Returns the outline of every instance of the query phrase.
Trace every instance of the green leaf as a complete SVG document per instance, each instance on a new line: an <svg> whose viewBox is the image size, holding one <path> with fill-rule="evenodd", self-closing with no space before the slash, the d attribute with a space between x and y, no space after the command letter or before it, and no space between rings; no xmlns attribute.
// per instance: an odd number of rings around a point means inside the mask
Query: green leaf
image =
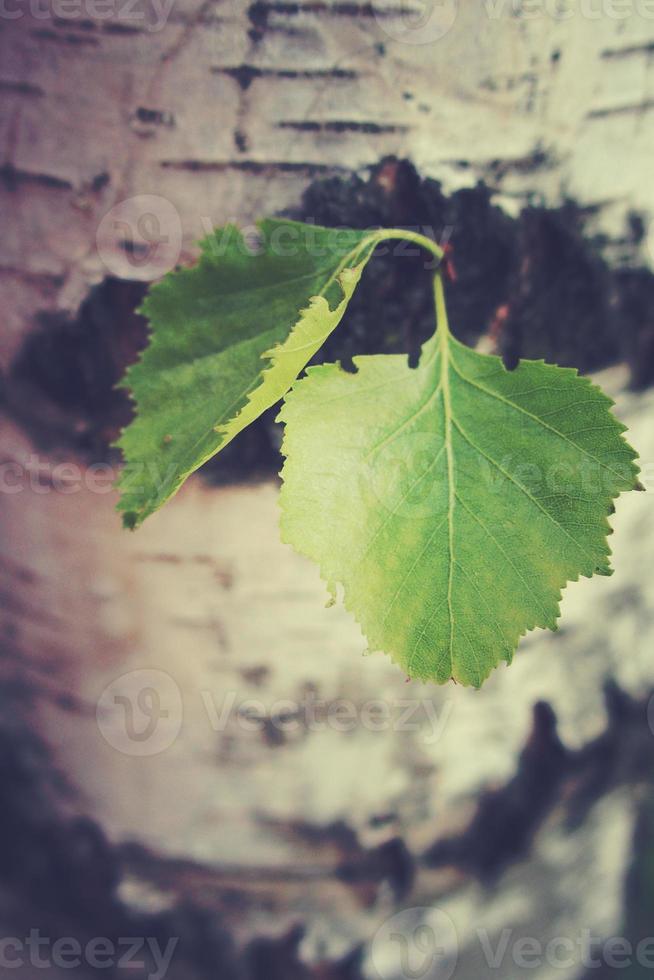
<svg viewBox="0 0 654 980"><path fill-rule="evenodd" d="M423 349L419 367L411 370L403 356L355 357L356 374L346 373L337 365L314 366L289 392L279 417L285 423L283 485L281 496L283 539L318 563L331 592L342 583L345 605L356 617L372 649L386 651L409 676L442 683L450 679L478 687L501 660L510 662L521 634L536 627L556 628L562 587L581 575L610 574L607 516L618 493L636 487L636 455L621 435L625 427L610 413L611 400L576 371L526 360L509 373L497 357L478 354L455 341L447 328L441 296L437 295L440 327Z"/></svg>
<svg viewBox="0 0 654 980"><path fill-rule="evenodd" d="M151 340L140 361L129 369L122 384L130 388L136 403L136 418L118 440L126 461L119 483L124 525L135 527L177 491L186 478L283 396L297 376L339 322L361 274L380 237L374 232L322 228L279 219L260 222L261 248L255 255L248 249L241 233L232 225L217 230L201 243L202 254L196 267L172 272L150 290L141 310L151 321Z"/></svg>

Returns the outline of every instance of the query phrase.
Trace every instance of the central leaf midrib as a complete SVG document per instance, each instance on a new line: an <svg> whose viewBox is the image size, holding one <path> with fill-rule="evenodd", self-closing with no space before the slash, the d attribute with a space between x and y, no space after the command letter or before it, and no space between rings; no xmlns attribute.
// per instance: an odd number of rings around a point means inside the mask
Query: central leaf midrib
<svg viewBox="0 0 654 980"><path fill-rule="evenodd" d="M449 653L451 671L453 669L454 659L454 622L452 602L453 575L455 562L454 549L454 516L455 498L454 465L451 430L452 426L452 414L451 397L449 381L449 330L445 319L437 327L440 333L441 369L441 386L444 415L444 437L446 452L448 484L448 576L447 601L450 626Z"/></svg>

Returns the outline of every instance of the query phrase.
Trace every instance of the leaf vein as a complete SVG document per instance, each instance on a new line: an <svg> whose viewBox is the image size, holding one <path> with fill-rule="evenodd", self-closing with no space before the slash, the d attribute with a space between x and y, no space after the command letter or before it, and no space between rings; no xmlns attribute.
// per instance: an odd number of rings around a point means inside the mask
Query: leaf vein
<svg viewBox="0 0 654 980"><path fill-rule="evenodd" d="M566 435L544 421L518 404L479 384L462 373L453 361L453 368L456 374L465 382L494 399L523 414L537 424L556 435L616 477L622 482L624 477L577 443Z"/></svg>
<svg viewBox="0 0 654 980"><path fill-rule="evenodd" d="M494 543L497 548L504 556L508 563L512 566L527 589L532 595L540 609L541 613L544 614L545 620L550 619L545 609L535 591L513 560L486 525L468 506L458 493L457 498L462 506L479 525L486 534L489 539Z"/></svg>
<svg viewBox="0 0 654 980"><path fill-rule="evenodd" d="M565 534L583 555L595 564L597 560L585 550L573 536L569 534L565 527L557 522L547 509L541 505L538 499L531 494L529 490L503 469L497 461L474 443L463 429L457 420L453 418L453 423L462 436L469 444L474 449L488 460L508 481L514 485L545 514L554 526Z"/></svg>

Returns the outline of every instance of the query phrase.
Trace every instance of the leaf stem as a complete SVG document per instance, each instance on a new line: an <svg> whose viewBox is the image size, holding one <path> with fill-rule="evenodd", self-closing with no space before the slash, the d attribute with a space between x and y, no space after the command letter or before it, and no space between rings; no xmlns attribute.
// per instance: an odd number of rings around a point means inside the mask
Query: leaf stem
<svg viewBox="0 0 654 980"><path fill-rule="evenodd" d="M325 295L329 287L336 281L343 270L357 261L364 249L372 245L373 249L383 241L398 240L412 242L430 253L441 263L445 254L444 250L433 240L420 233L402 229L390 229L382 228L369 233L357 246L344 256L335 271L326 283L321 291L320 295ZM445 329L449 331L447 327L447 317L444 315ZM440 266L435 275L440 279Z"/></svg>
<svg viewBox="0 0 654 980"><path fill-rule="evenodd" d="M444 256L444 251L435 241L420 233L402 229L387 229L383 228L374 233L376 238L379 242L391 240L404 240L409 242L413 242L432 254L437 260L441 261Z"/></svg>
<svg viewBox="0 0 654 980"><path fill-rule="evenodd" d="M441 334L441 342L444 342L450 336L450 331L445 300L443 278L440 267L435 274L433 282L437 329Z"/></svg>
<svg viewBox="0 0 654 980"><path fill-rule="evenodd" d="M379 242L391 240L402 240L415 243L430 253L441 263L445 254L445 250L433 240L420 233L402 229L379 229L373 236ZM443 343L450 336L450 332L445 301L443 279L440 263L434 275L434 293L437 333L440 329L440 335Z"/></svg>

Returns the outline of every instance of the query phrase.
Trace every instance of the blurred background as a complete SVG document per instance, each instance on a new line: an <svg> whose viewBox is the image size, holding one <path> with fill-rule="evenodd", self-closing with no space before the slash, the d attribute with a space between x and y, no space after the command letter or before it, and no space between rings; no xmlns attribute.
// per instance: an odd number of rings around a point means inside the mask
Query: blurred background
<svg viewBox="0 0 654 980"><path fill-rule="evenodd" d="M646 494L620 499L613 519L614 577L579 581L565 593L561 630L524 637L512 668L498 668L481 691L409 683L381 654L362 658L365 641L342 607L327 609L318 571L279 542L277 503L280 435L272 411L238 439L135 535L121 531L112 486L119 462L110 445L130 416L130 401L114 385L145 343L146 325L136 311L149 282L196 256L195 242L218 224L280 214L328 225L407 226L450 244L457 278L447 288L453 330L465 342L500 353L511 366L521 357L542 357L592 373L612 396L641 456L645 486L654 488L654 180L654 4L647 0L242 0L3 0L0 4L1 389L0 454L0 977L128 977L132 980L482 980L486 978L639 978L654 972L654 533ZM410 252L374 258L348 314L322 355L329 360L378 351L414 351L432 328L431 287L420 257Z"/></svg>

